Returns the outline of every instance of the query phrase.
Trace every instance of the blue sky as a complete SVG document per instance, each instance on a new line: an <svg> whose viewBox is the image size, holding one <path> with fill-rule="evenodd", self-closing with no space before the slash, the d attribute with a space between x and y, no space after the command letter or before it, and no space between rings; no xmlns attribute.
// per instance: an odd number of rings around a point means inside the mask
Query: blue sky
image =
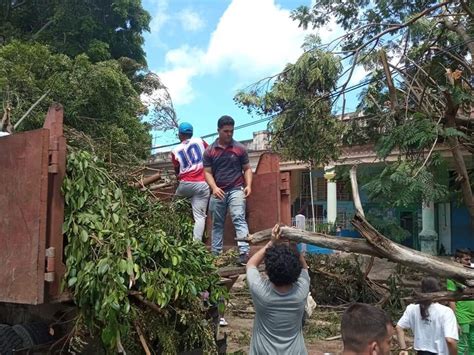
<svg viewBox="0 0 474 355"><path fill-rule="evenodd" d="M309 5L311 0L143 0L143 5L152 15L151 32L145 35L145 47L149 68L160 76L165 85L169 88L179 120L190 122L194 127L195 136L200 136L215 132L217 119L226 113L234 117L237 126L260 119L249 115L246 111L236 106L232 99L236 92L262 78L280 72L288 62L295 62L302 52L301 45L306 35L310 33L298 28L297 23L289 18L290 11L301 5ZM154 132L153 146L175 143L176 139L173 132ZM235 131L235 138L239 140L250 139L254 131L265 129L267 123L261 123L250 127ZM340 35L342 30L332 24L318 32L324 43ZM361 73L357 73L354 81L361 80Z"/></svg>

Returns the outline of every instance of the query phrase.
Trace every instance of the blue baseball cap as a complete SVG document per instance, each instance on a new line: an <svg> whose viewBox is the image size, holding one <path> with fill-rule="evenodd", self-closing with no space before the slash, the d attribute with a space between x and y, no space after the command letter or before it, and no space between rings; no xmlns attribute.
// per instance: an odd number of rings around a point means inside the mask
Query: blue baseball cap
<svg viewBox="0 0 474 355"><path fill-rule="evenodd" d="M179 126L178 128L178 132L181 134L193 134L193 127L190 123L186 122L182 122Z"/></svg>

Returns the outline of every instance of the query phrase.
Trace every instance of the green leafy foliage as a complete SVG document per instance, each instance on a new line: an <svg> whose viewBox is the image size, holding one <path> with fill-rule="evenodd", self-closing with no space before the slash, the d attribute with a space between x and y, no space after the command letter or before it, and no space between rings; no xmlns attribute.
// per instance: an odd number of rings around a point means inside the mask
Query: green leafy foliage
<svg viewBox="0 0 474 355"><path fill-rule="evenodd" d="M303 54L295 64L289 64L271 85L271 90L261 92L257 89L262 83L238 93L234 99L237 103L261 115L275 116L268 126L272 134L271 139L272 148L279 152L286 158L299 160L315 164L326 162L337 157L340 148L339 143L343 130L343 126L331 113L331 103L327 96L329 92L335 88L337 78L341 69L340 62L332 55L316 49Z"/></svg>
<svg viewBox="0 0 474 355"><path fill-rule="evenodd" d="M443 4L433 1L378 1L374 2L350 0L342 2L327 0L320 0L309 6L300 6L292 12L291 17L303 27L322 28L335 20L346 32L335 41L322 44L314 40L308 50L332 53L341 58L346 65L365 70L368 81L359 96L358 108L344 130L341 143L347 146L373 144L379 158L383 161L384 165L366 186L370 197L386 201L393 206L406 206L414 202L419 203L424 199L438 201L447 197L447 186L439 178L438 170L442 164L447 168L445 158L435 153L437 148L466 149L472 156L474 141L471 108L474 102L471 73L474 50L471 40L473 30L472 5L449 2ZM465 173L466 164L457 158L454 166L463 184L463 197L466 205L471 205L473 196L466 184L468 179ZM331 93L342 98L352 88L342 84ZM308 149L320 149L309 154L335 157L317 146L304 146ZM386 55L390 73L390 79L382 64ZM343 74L336 79L343 83L348 78ZM292 153L291 158L299 158ZM333 105L332 110L340 109Z"/></svg>
<svg viewBox="0 0 474 355"><path fill-rule="evenodd" d="M399 221L395 218L391 217L387 217L385 211L379 209L374 209L367 213L366 217L370 224L378 231L383 235L392 240L399 243L406 239L406 238L410 237L411 233L400 226Z"/></svg>
<svg viewBox="0 0 474 355"><path fill-rule="evenodd" d="M52 102L61 102L65 111L65 124L91 137L96 143L99 155L110 162L127 161L131 163L139 158L146 158L151 142L151 137L148 131L151 126L141 121L141 117L146 111L137 92L129 79L122 70L119 62L111 60L93 64L86 55L80 55L73 59L61 54L55 54L45 45L16 42L0 47L0 99L5 106L8 102L12 109L11 114L13 124L46 92L50 90L49 95L33 110L25 121L19 126L20 131L42 127L46 110Z"/></svg>
<svg viewBox="0 0 474 355"><path fill-rule="evenodd" d="M218 284L220 279L213 264L213 258L202 243L197 243L193 240L190 218L182 213L179 205L168 208L137 191L129 188L123 189L107 172L100 161L85 151L75 151L69 154L67 162L67 174L63 186L66 210L63 229L68 242L65 248L66 264L65 286L72 294L86 325L90 330L97 329L104 344L111 349L115 348L117 339L126 337L132 325L144 311L130 300L130 291L140 292L146 299L162 308L165 315L159 322L170 333L177 331L175 346L190 347L200 339L196 336L197 330L208 327L204 322L204 312L198 312L201 292L209 292L209 302L216 304L226 293Z"/></svg>
<svg viewBox="0 0 474 355"><path fill-rule="evenodd" d="M53 48L55 52L63 53L70 57L85 53L94 61L101 61L113 58L128 57L142 64L146 64L144 52L142 46L144 42L143 32L149 30L150 14L144 10L140 0L87 0L83 1L65 0L63 1L4 1L0 3L1 16L0 33L7 42L17 39L26 41L33 40L46 44Z"/></svg>
<svg viewBox="0 0 474 355"><path fill-rule="evenodd" d="M411 161L401 160L395 163L385 165L379 174L372 176L369 182L362 186L368 193L369 198L373 201L376 201L390 207L404 207L409 206L414 203L418 204L421 201L440 201L447 197L448 193L448 187L433 172L423 167L414 178L415 170L419 169L418 165L414 165Z"/></svg>

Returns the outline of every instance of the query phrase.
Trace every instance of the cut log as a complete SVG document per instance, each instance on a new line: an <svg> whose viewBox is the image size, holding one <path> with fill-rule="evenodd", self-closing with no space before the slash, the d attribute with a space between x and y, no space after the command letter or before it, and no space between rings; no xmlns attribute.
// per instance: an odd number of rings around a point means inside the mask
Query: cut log
<svg viewBox="0 0 474 355"><path fill-rule="evenodd" d="M437 276L450 278L458 281L470 286L474 285L474 270L468 269L457 263L436 257L402 246L391 241L382 235L377 231L362 217L356 213L353 223L356 228L370 243L365 240L353 238L336 237L319 233L315 233L284 226L280 227L281 232L281 236L294 242L310 244L325 248L385 258L391 261ZM252 243L256 243L270 239L271 235L272 229L268 229L252 234L246 240Z"/></svg>
<svg viewBox="0 0 474 355"><path fill-rule="evenodd" d="M219 276L224 277L224 278L227 277L235 275L245 274L246 272L246 268L245 266L241 266L235 267L229 266L231 267L223 267L218 269L218 272Z"/></svg>
<svg viewBox="0 0 474 355"><path fill-rule="evenodd" d="M144 178L140 179L141 180L133 183L131 183L132 188L133 187L138 188L149 185L150 184L160 179L161 177L161 172L159 172L157 173Z"/></svg>
<svg viewBox="0 0 474 355"><path fill-rule="evenodd" d="M170 182L163 182L165 183L155 184L152 185L148 188L152 191L153 191L164 188L170 188L174 186L174 184ZM142 190L145 190L145 188L142 188Z"/></svg>
<svg viewBox="0 0 474 355"><path fill-rule="evenodd" d="M351 253L356 253L374 256L381 258L385 257L380 252L364 240L355 238L337 237L321 233L305 231L285 226L280 227L282 237L283 237L296 242L309 244L330 249L339 250ZM271 238L272 229L267 229L255 233L248 236L247 241L253 244L268 240Z"/></svg>
<svg viewBox="0 0 474 355"><path fill-rule="evenodd" d="M227 266L218 269L218 273L221 277L225 278L246 273L246 267L244 266L235 266L237 267L231 266ZM263 265L258 267L258 270L261 272L265 270L265 269Z"/></svg>

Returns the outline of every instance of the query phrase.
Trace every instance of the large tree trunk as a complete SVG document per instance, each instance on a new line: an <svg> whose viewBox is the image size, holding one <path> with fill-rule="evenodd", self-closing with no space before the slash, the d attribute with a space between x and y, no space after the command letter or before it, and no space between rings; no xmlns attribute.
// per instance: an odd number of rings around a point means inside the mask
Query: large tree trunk
<svg viewBox="0 0 474 355"><path fill-rule="evenodd" d="M356 208L356 213L352 222L354 226L365 239L365 240L329 236L321 233L314 233L286 227L280 227L277 233L290 240L297 242L302 242L327 248L380 257L440 277L444 277L459 281L469 286L474 286L474 270L463 267L461 264L435 257L395 243L380 233L371 225L365 219L358 189L357 176L357 167L353 166L350 173L352 188L353 201ZM252 243L256 243L271 238L272 232L271 228L248 236L247 240Z"/></svg>
<svg viewBox="0 0 474 355"><path fill-rule="evenodd" d="M463 196L463 200L469 212L471 219L471 229L474 229L474 199L466 166L461 150L459 140L457 137L448 137L447 140L453 155L455 167L457 173L459 177ZM454 24L447 17L444 21L446 27L452 31L457 33L461 39L465 41L471 56L471 61L470 65L471 71L469 78L474 74L474 43L469 34L461 23ZM459 106L460 105L454 103L450 94L445 92L447 106L445 116L447 128L448 127L456 128L456 118ZM471 106L471 112L468 114L471 115L472 109L472 104Z"/></svg>
<svg viewBox="0 0 474 355"><path fill-rule="evenodd" d="M471 219L471 226L474 226L474 198L471 187L468 173L464 159L461 151L461 147L458 138L453 136L447 138L453 157L455 168L459 178L464 202L469 212ZM458 105L454 105L450 96L451 95L446 95L447 101L447 107L445 115L446 125L448 127L456 128L455 120L458 109Z"/></svg>
<svg viewBox="0 0 474 355"><path fill-rule="evenodd" d="M140 180L130 184L133 188L134 187L138 188L146 186L161 179L161 172L159 172L141 179Z"/></svg>
<svg viewBox="0 0 474 355"><path fill-rule="evenodd" d="M435 257L407 247L405 247L393 242L381 234L357 212L352 222L354 226L369 243L386 258L397 263L414 268L439 277L444 277L456 280L470 286L474 286L474 270L462 266L461 264Z"/></svg>
<svg viewBox="0 0 474 355"><path fill-rule="evenodd" d="M289 227L281 226L280 228L282 236L295 242L309 244L330 249L345 251L345 252L363 254L383 258L383 255L374 248L365 240L353 238L337 237L321 233L305 231ZM267 230L260 231L250 235L246 240L253 244L268 240L271 238L272 229L265 229Z"/></svg>
<svg viewBox="0 0 474 355"><path fill-rule="evenodd" d="M389 260L436 276L450 278L458 281L470 286L474 286L474 270L463 267L461 264L429 255L394 243L374 229L365 219L356 213L353 223L356 228L367 240L352 238L336 237L319 233L315 233L284 226L280 227L281 236L292 241L300 243L305 243L321 247L353 253L356 253L385 258ZM250 243L257 243L267 240L271 238L272 229L267 229L250 235L247 239Z"/></svg>

